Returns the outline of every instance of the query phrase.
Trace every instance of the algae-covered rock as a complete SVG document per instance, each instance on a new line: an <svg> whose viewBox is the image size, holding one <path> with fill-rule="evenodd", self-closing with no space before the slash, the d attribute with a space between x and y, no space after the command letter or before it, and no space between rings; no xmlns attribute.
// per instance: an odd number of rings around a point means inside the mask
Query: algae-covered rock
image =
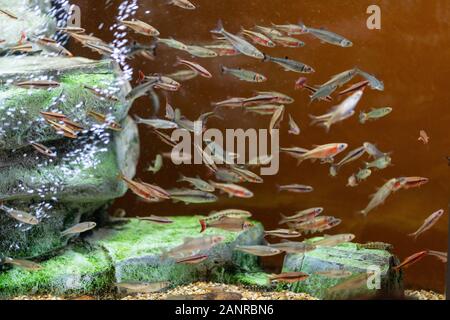
<svg viewBox="0 0 450 320"><path fill-rule="evenodd" d="M134 176L139 154L139 139L136 124L127 115L130 105L123 97L131 86L122 79L120 70L109 60L97 61L81 58L51 57L36 56L32 57L0 57L0 200L10 207L28 212L36 216L40 221L38 225L28 226L20 224L0 210L0 256L23 257L37 257L66 245L68 239L58 235L61 231L101 211L110 201L123 195L127 186L116 177L121 173L128 177ZM50 127L41 115L41 110L62 113L85 128L76 139L65 138ZM12 85L17 81L46 78L57 81L62 85L51 89L25 89ZM116 132L88 117L86 110L91 110L108 115L123 126L123 131ZM38 142L54 150L57 156L53 158L41 154L31 146L30 142ZM85 89L85 85L107 91L117 97L118 101L102 98Z"/></svg>
<svg viewBox="0 0 450 320"><path fill-rule="evenodd" d="M380 250L358 249L357 244L351 243L347 243L332 247L322 247L303 254L288 254L285 258L283 268L283 272L294 271L300 271L310 274L307 280L284 286L295 292L302 292L307 293L322 299L348 299L363 296L372 296L382 293L386 295L398 295L403 291L401 274L393 269L394 265L398 264L398 259L388 251ZM327 290L334 286L347 280L351 277L360 274L369 272L374 270L379 270L381 289L377 290L370 289L366 286L347 290L333 291ZM344 270L352 272L353 275L347 278L335 279L315 274L315 272L327 271L330 270Z"/></svg>
<svg viewBox="0 0 450 320"><path fill-rule="evenodd" d="M242 260L242 256L232 250L238 244L260 244L263 237L263 227L258 223L252 228L240 233L224 231L217 229L209 229L203 234L199 233L200 228L197 217L173 217L174 224L156 224L134 219L123 225L98 230L86 239L88 244L70 246L59 255L41 263L43 269L35 271L27 271L16 267L0 273L0 298L7 298L13 296L31 294L88 295L104 295L116 291L113 284L117 282L142 281L169 281L171 286L203 280L213 280L218 269L225 270L258 269L257 259L251 262L247 259ZM208 254L208 259L200 264L194 265L177 264L173 259L162 260L160 256L163 252L181 244L185 237L199 237L212 234L225 236L224 242L203 253Z"/></svg>

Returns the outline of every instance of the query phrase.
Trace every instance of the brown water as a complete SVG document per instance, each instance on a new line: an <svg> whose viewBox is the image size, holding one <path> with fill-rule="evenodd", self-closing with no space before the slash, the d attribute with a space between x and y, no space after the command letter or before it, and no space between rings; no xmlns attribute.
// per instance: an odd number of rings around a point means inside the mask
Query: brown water
<svg viewBox="0 0 450 320"><path fill-rule="evenodd" d="M243 0L193 0L198 6L197 10L189 11L166 5L157 0L141 2L136 18L149 22L160 30L162 37L173 37L187 43L200 44L211 41L210 31L221 18L227 30L236 33L240 27L302 21L308 26L323 27L345 36L355 44L352 48L341 48L321 43L308 35L299 36L308 44L302 49L276 48L263 51L275 56L287 57L305 62L316 69L316 73L308 76L309 84L321 84L328 80L330 76L357 66L384 81L385 92L366 90L357 112L374 107L392 106L394 110L388 117L361 126L356 116L332 127L328 135L322 128L309 126L308 113L323 114L331 105L321 101L310 106L307 93L293 90L298 74L284 71L275 64L265 63L243 56L208 59L192 58L187 54L161 47L156 62L140 60L132 61L132 67L147 74L155 72L169 73L178 70L173 66L177 55L199 62L214 74L212 79L199 78L183 83L181 91L169 95L171 104L181 109L188 118L195 119L202 113L211 110L210 103L232 96L251 96L256 89L280 91L293 97L297 101L286 109L302 127L302 133L298 136L287 135L287 122L282 125L281 146L309 146L333 142L347 142L351 151L366 141L374 142L384 152L392 151L393 166L377 172L356 188L345 187L348 177L362 166L361 162L345 166L336 179L328 176L328 166L306 162L297 167L294 159L282 154L279 175L265 178L263 185L245 185L255 193L255 198L245 200L221 196L219 202L209 205L187 205L165 202L158 204L147 204L137 199L131 192L116 202L114 208L124 208L130 216L206 214L213 209L238 208L251 210L267 229L277 228L280 212L290 214L297 210L315 206L324 206L326 215L333 215L343 219L343 223L334 229L333 233L352 232L358 242L381 241L392 243L398 256L402 258L424 249L447 251L447 214L428 232L415 241L406 235L416 230L428 215L440 208L448 209L450 190L450 169L445 158L450 152L449 126L450 121L449 66L446 57L450 56L450 4L447 0L427 1L361 1L338 0L333 1ZM178 174L207 176L208 170L202 166L174 166L166 160L163 169L155 176L144 170L158 153L171 151L142 126L140 130L142 152L137 177L168 188L177 186ZM113 40L109 27L114 23L120 1L113 1L113 5L105 11L103 1L72 1L82 7L82 27L108 41ZM400 176L422 176L430 178L430 183L420 188L400 191L388 199L385 205L376 209L366 219L355 213L367 205L371 194L388 179ZM428 257L406 271L406 283L408 287L444 290L445 266L433 257ZM207 126L222 128L267 128L271 117L247 114L235 110L224 113L225 121L212 120ZM269 80L262 84L248 84L220 74L220 64L252 69L268 76ZM372 4L378 4L382 11L382 30L374 31L366 29L366 8ZM275 184L301 183L314 186L315 192L308 194L277 194ZM140 98L130 112L147 118L152 114L149 98ZM94 58L99 56L72 43L71 48L76 54ZM282 257L265 260L266 267L274 269L281 267ZM427 146L417 141L420 129L424 129L431 138ZM129 37L144 43L149 43L149 38L130 33ZM97 29L100 23L106 24L101 31Z"/></svg>

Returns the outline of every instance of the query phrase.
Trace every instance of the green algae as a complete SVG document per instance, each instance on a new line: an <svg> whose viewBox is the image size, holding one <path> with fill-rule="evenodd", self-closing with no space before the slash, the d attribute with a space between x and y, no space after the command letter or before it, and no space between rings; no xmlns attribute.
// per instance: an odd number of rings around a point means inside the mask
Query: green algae
<svg viewBox="0 0 450 320"><path fill-rule="evenodd" d="M243 260L232 252L236 244L260 244L263 236L263 227L258 223L251 229L238 233L215 229L208 229L200 235L199 215L191 217L171 217L174 223L165 225L132 219L127 223L97 230L90 236L84 239L85 245L73 245L56 256L41 263L44 269L32 272L15 267L0 273L0 297L6 298L19 295L38 294L79 295L83 294L104 296L113 292L114 283L128 281L169 281L172 287L201 280L209 281L216 279L218 273L228 273L221 278L232 279L231 273L241 270L242 266L255 270L260 270L257 260ZM173 259L162 260L160 256L163 252L181 244L186 237L199 237L204 235L223 235L226 240L207 251L208 260L196 265L177 264Z"/></svg>

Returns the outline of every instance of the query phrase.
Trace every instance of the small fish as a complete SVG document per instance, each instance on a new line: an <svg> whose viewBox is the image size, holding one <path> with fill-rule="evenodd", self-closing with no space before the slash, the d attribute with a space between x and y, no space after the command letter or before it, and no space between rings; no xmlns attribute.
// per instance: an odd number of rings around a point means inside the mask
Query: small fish
<svg viewBox="0 0 450 320"><path fill-rule="evenodd" d="M240 168L236 166L232 166L230 169L241 177L243 181L253 183L263 183L263 179L261 177L254 173L246 169Z"/></svg>
<svg viewBox="0 0 450 320"><path fill-rule="evenodd" d="M302 272L285 272L283 273L269 276L269 281L273 282L294 283L305 280L310 276L306 273Z"/></svg>
<svg viewBox="0 0 450 320"><path fill-rule="evenodd" d="M170 224L174 222L174 221L167 218L153 215L151 215L147 217L137 217L138 220L144 221L148 221L161 224Z"/></svg>
<svg viewBox="0 0 450 320"><path fill-rule="evenodd" d="M212 192L216 189L214 187L205 181L199 178L192 178L181 175L180 179L177 181L180 182L184 181L189 183L197 189L201 191L208 192Z"/></svg>
<svg viewBox="0 0 450 320"><path fill-rule="evenodd" d="M283 148L280 148L280 151L289 154L294 157L296 157L302 155L306 153L311 150L309 150L304 148L299 147L285 148L281 147Z"/></svg>
<svg viewBox="0 0 450 320"><path fill-rule="evenodd" d="M170 191L170 196L175 202L178 201L184 202L185 204L198 203L208 203L215 202L219 199L214 194L198 190L183 189L181 190L174 190Z"/></svg>
<svg viewBox="0 0 450 320"><path fill-rule="evenodd" d="M159 139L166 144L172 147L175 147L177 144L177 142L172 139L171 136L169 136L158 130L154 128L152 128L152 132L156 134L158 138Z"/></svg>
<svg viewBox="0 0 450 320"><path fill-rule="evenodd" d="M377 250L383 250L392 251L394 248L392 244L381 242L367 242L369 243L361 244L357 244L357 248L358 250L362 249Z"/></svg>
<svg viewBox="0 0 450 320"><path fill-rule="evenodd" d="M225 209L227 210L223 210L216 212L212 212L211 214L204 218L199 220L200 223L202 227L202 232L204 231L208 223L209 223L220 220L224 218L241 219L245 219L251 217L252 215L249 211L238 209Z"/></svg>
<svg viewBox="0 0 450 320"><path fill-rule="evenodd" d="M169 4L171 4L180 8L188 10L192 10L196 9L196 6L194 4L187 0L169 0L168 3Z"/></svg>
<svg viewBox="0 0 450 320"><path fill-rule="evenodd" d="M301 236L302 235L298 232L294 230L286 229L276 229L274 230L270 230L264 231L264 233L267 237L268 236L283 238L296 238Z"/></svg>
<svg viewBox="0 0 450 320"><path fill-rule="evenodd" d="M125 182L130 190L137 195L145 200L149 201L153 201L157 199L170 199L170 194L163 189L157 186L151 185L141 182L134 181L122 175L119 175L119 178Z"/></svg>
<svg viewBox="0 0 450 320"><path fill-rule="evenodd" d="M240 52L233 47L227 40L226 42L222 42L214 44L207 45L203 46L208 49L214 50L217 54L219 56L235 56L240 54Z"/></svg>
<svg viewBox="0 0 450 320"><path fill-rule="evenodd" d="M208 255L203 254L199 254L197 255L189 256L185 258L181 258L177 260L176 261L177 264L190 264L188 265L198 264L208 259Z"/></svg>
<svg viewBox="0 0 450 320"><path fill-rule="evenodd" d="M434 226L443 215L446 212L442 209L439 210L433 213L427 218L425 219L424 223L420 226L418 230L413 233L412 233L408 235L414 237L414 239L417 239L420 235L428 230Z"/></svg>
<svg viewBox="0 0 450 320"><path fill-rule="evenodd" d="M372 197L372 198L366 208L359 212L365 216L372 210L385 202L385 201L392 193L393 192L395 187L398 182L396 178L393 178L389 180L380 188L377 191Z"/></svg>
<svg viewBox="0 0 450 320"><path fill-rule="evenodd" d="M65 236L70 235L82 233L93 229L96 227L96 223L94 222L82 222L84 223L79 223L74 226L67 229L61 232L61 236Z"/></svg>
<svg viewBox="0 0 450 320"><path fill-rule="evenodd" d="M63 114L62 113L48 112L41 111L40 114L46 119L61 121L67 117Z"/></svg>
<svg viewBox="0 0 450 320"><path fill-rule="evenodd" d="M270 244L271 247L275 248L287 253L298 253L303 254L310 251L314 250L316 247L312 244L311 244L304 242L298 242L292 241L282 240L282 242L274 244Z"/></svg>
<svg viewBox="0 0 450 320"><path fill-rule="evenodd" d="M323 29L319 29L308 27L307 28L304 24L300 24L300 26L305 33L307 33L311 34L322 41L330 44L335 45L346 48L347 47L352 47L353 43L349 40L335 33Z"/></svg>
<svg viewBox="0 0 450 320"><path fill-rule="evenodd" d="M12 19L17 20L19 19L15 14L8 10L4 9L0 9L0 13L1 13L7 16Z"/></svg>
<svg viewBox="0 0 450 320"><path fill-rule="evenodd" d="M430 250L428 250L428 255L431 255L437 257L441 262L446 263L447 263L447 252L442 252Z"/></svg>
<svg viewBox="0 0 450 320"><path fill-rule="evenodd" d="M402 177L403 182L404 182L402 187L405 189L407 189L419 187L429 182L429 179L424 177Z"/></svg>
<svg viewBox="0 0 450 320"><path fill-rule="evenodd" d="M292 37L284 36L272 36L271 39L277 44L283 47L294 48L299 48L305 46L305 44L304 42Z"/></svg>
<svg viewBox="0 0 450 320"><path fill-rule="evenodd" d="M369 142L364 142L363 145L365 149L367 154L369 154L372 158L377 159L386 155L386 153L381 152L375 145Z"/></svg>
<svg viewBox="0 0 450 320"><path fill-rule="evenodd" d="M349 187L354 187L358 186L358 180L357 182L356 174L353 174L348 178L346 186Z"/></svg>
<svg viewBox="0 0 450 320"><path fill-rule="evenodd" d="M56 152L51 150L51 149L41 144L34 142L32 142L31 145L34 148L39 152L49 157L56 157Z"/></svg>
<svg viewBox="0 0 450 320"><path fill-rule="evenodd" d="M31 225L36 225L40 222L37 218L26 212L8 207L3 204L0 204L0 210L4 211L5 212L11 217L20 222Z"/></svg>
<svg viewBox="0 0 450 320"><path fill-rule="evenodd" d="M371 109L371 111L367 113L361 112L359 118L360 123L363 124L368 121L372 121L384 117L390 113L394 110L390 107L383 107L385 108Z"/></svg>
<svg viewBox="0 0 450 320"><path fill-rule="evenodd" d="M265 35L258 32L248 30L244 29L241 29L242 34L249 38L253 43L267 47L275 47L276 45L270 38Z"/></svg>
<svg viewBox="0 0 450 320"><path fill-rule="evenodd" d="M299 163L300 163L305 160L309 159L313 160L318 159L327 159L332 158L343 151L348 147L348 144L344 143L330 143L332 144L327 144L319 146L317 146L313 149L301 155L297 155L299 156L297 158Z"/></svg>
<svg viewBox="0 0 450 320"><path fill-rule="evenodd" d="M231 197L248 198L249 198L253 197L254 193L249 190L241 186L235 184L229 183L218 183L213 181L209 181L211 185L220 190L228 194L230 198Z"/></svg>
<svg viewBox="0 0 450 320"><path fill-rule="evenodd" d="M119 102L120 100L119 98L113 95L100 90L100 89L95 88L85 85L84 84L83 88L89 91L97 97L103 99L115 102Z"/></svg>
<svg viewBox="0 0 450 320"><path fill-rule="evenodd" d="M166 76L176 81L187 81L192 79L198 76L199 73L197 71L189 69L190 70L181 70L168 75Z"/></svg>
<svg viewBox="0 0 450 320"><path fill-rule="evenodd" d="M93 43L97 43L103 45L107 45L103 40L97 37L91 35L81 34L74 32L68 32L71 38L82 44L89 43L87 42Z"/></svg>
<svg viewBox="0 0 450 320"><path fill-rule="evenodd" d="M335 235L324 235L324 238L320 240L312 242L317 247L333 247L343 243L347 243L353 241L356 235L352 234L339 234Z"/></svg>
<svg viewBox="0 0 450 320"><path fill-rule="evenodd" d="M216 34L220 34L226 38L233 46L236 49L243 54L247 56L259 59L264 59L264 54L251 44L245 40L240 37L230 33L225 30L221 21L219 20L218 24L216 29L212 30L211 32Z"/></svg>
<svg viewBox="0 0 450 320"><path fill-rule="evenodd" d="M121 125L118 123L110 119L106 115L92 110L88 110L86 114L91 117L93 118L98 122L103 124L107 124L107 128L116 131L121 131L122 129Z"/></svg>
<svg viewBox="0 0 450 320"><path fill-rule="evenodd" d="M269 131L272 136L274 130L278 128L279 128L280 124L284 117L284 113L285 109L284 105L282 105L274 112L269 125Z"/></svg>
<svg viewBox="0 0 450 320"><path fill-rule="evenodd" d="M100 43L87 41L87 42L84 43L84 47L86 47L92 50L93 51L105 56L110 56L114 54L114 48L111 46L107 44L102 44Z"/></svg>
<svg viewBox="0 0 450 320"><path fill-rule="evenodd" d="M87 31L85 29L80 27L75 27L67 26L65 27L58 27L57 30L62 32L69 33L79 34L83 34Z"/></svg>
<svg viewBox="0 0 450 320"><path fill-rule="evenodd" d="M361 181L365 180L371 175L372 171L370 169L364 168L366 169L361 169L357 172L356 177L356 178L358 182L363 182Z"/></svg>
<svg viewBox="0 0 450 320"><path fill-rule="evenodd" d="M244 102L246 99L247 98L235 97L223 101L212 103L212 106L219 107L226 107L233 108L242 107L244 106Z"/></svg>
<svg viewBox="0 0 450 320"><path fill-rule="evenodd" d="M126 26L135 31L136 33L141 34L148 36L153 36L155 37L160 35L160 32L154 27L142 21L138 20L122 20L121 23Z"/></svg>
<svg viewBox="0 0 450 320"><path fill-rule="evenodd" d="M230 74L238 79L243 81L259 83L267 81L267 78L263 75L249 70L228 68L224 66L221 66L221 70L223 74Z"/></svg>
<svg viewBox="0 0 450 320"><path fill-rule="evenodd" d="M156 129L175 129L179 127L177 123L171 121L160 119L154 118L156 119L147 119L139 118L141 117L135 115L134 117L137 124L144 124L148 126L152 127Z"/></svg>
<svg viewBox="0 0 450 320"><path fill-rule="evenodd" d="M155 74L151 76L144 76L144 79L149 81L152 82L156 82L154 86L154 88L161 89L169 91L178 91L181 86L181 84L167 76L164 76L159 74Z"/></svg>
<svg viewBox="0 0 450 320"><path fill-rule="evenodd" d="M428 251L426 249L425 251L421 251L414 254L408 257L400 264L394 267L393 269L397 271L398 270L402 268L406 268L419 261L423 258L428 255Z"/></svg>
<svg viewBox="0 0 450 320"><path fill-rule="evenodd" d="M158 43L162 43L171 48L183 51L187 51L187 45L179 41L172 38L165 39L163 38L156 38L156 42Z"/></svg>
<svg viewBox="0 0 450 320"><path fill-rule="evenodd" d="M43 269L41 268L43 267L39 264L28 260L9 258L11 257L5 257L2 261L0 258L0 263L8 264L16 266L30 271L35 271Z"/></svg>
<svg viewBox="0 0 450 320"><path fill-rule="evenodd" d="M311 208L296 212L297 213L292 216L286 216L282 214L281 215L282 220L278 224L282 224L290 222L301 222L310 220L321 214L323 212L323 208L321 207L313 207L315 208Z"/></svg>
<svg viewBox="0 0 450 320"><path fill-rule="evenodd" d="M177 63L174 65L184 65L197 72L202 76L206 78L212 78L212 76L210 72L200 65L194 62L189 61L181 59L182 58L177 57Z"/></svg>
<svg viewBox="0 0 450 320"><path fill-rule="evenodd" d="M317 275L332 279L339 279L348 277L352 275L353 274L351 271L338 269L333 269L335 270L327 270L314 272L315 275Z"/></svg>
<svg viewBox="0 0 450 320"><path fill-rule="evenodd" d="M304 185L300 184L291 184L289 185L285 185L277 186L278 190L281 191L285 191L297 193L308 193L314 191L314 188L311 186Z"/></svg>
<svg viewBox="0 0 450 320"><path fill-rule="evenodd" d="M346 164L356 160L360 158L365 153L365 149L363 145L351 151L340 161L336 164L332 164L330 167L330 175L332 176L336 176L341 167Z"/></svg>
<svg viewBox="0 0 450 320"><path fill-rule="evenodd" d="M379 158L369 163L365 162L365 166L367 169L374 168L381 170L386 168L391 164L392 160L390 156L388 155L384 155Z"/></svg>
<svg viewBox="0 0 450 320"><path fill-rule="evenodd" d="M187 255L191 256L193 252L208 250L217 245L225 240L225 236L213 235L211 236L206 236L194 238L192 237L188 237L183 240L183 243L177 246L166 252L163 252L162 258L164 259L168 257L175 258L180 256L184 258Z"/></svg>
<svg viewBox="0 0 450 320"><path fill-rule="evenodd" d="M187 48L187 52L193 56L203 58L210 58L217 57L218 55L215 51L204 47L192 45L188 45Z"/></svg>
<svg viewBox="0 0 450 320"><path fill-rule="evenodd" d="M155 159L152 163L152 165L148 167L146 171L149 171L155 174L160 171L160 170L163 166L163 158L161 154L158 154Z"/></svg>
<svg viewBox="0 0 450 320"><path fill-rule="evenodd" d="M256 245L236 245L235 249L234 250L238 251L257 256L271 256L279 254L282 252L280 249L274 248L270 246Z"/></svg>
<svg viewBox="0 0 450 320"><path fill-rule="evenodd" d="M343 281L332 287L327 290L330 293L338 292L340 291L344 291L357 290L361 288L366 288L367 290L367 284L369 276L374 273L367 272L369 273L361 273L353 276Z"/></svg>
<svg viewBox="0 0 450 320"><path fill-rule="evenodd" d="M283 33L277 30L276 28L266 27L256 25L254 28L259 31L270 37L275 36L279 36L279 37L283 36Z"/></svg>
<svg viewBox="0 0 450 320"><path fill-rule="evenodd" d="M221 229L232 232L239 232L247 230L253 226L252 222L247 221L242 218L234 218L225 216L217 220L212 221L206 223L206 228L216 228ZM202 225L202 229L203 231L203 227Z"/></svg>
<svg viewBox="0 0 450 320"><path fill-rule="evenodd" d="M294 99L284 94L278 92L272 91L268 92L268 91L263 92L259 91L256 96L249 98L245 99L244 102L244 106L258 105L267 103L280 104L290 104L294 103Z"/></svg>
<svg viewBox="0 0 450 320"><path fill-rule="evenodd" d="M20 87L20 88L33 89L46 89L59 87L61 85L59 82L51 80L31 80L27 81L23 81L14 83L14 85Z"/></svg>
<svg viewBox="0 0 450 320"><path fill-rule="evenodd" d="M382 91L384 91L384 83L376 78L376 77L363 71L359 69L357 69L357 72L368 81L369 81L369 85L372 89Z"/></svg>
<svg viewBox="0 0 450 320"><path fill-rule="evenodd" d="M285 33L289 35L301 35L305 33L305 31L303 27L297 24L287 24L281 25L273 24L272 22L272 27Z"/></svg>
<svg viewBox="0 0 450 320"><path fill-rule="evenodd" d="M39 47L43 48L49 53L54 53L55 55L62 56L73 57L73 54L63 46L57 42L55 40L42 37L41 38L33 39L32 42L36 43Z"/></svg>
<svg viewBox="0 0 450 320"><path fill-rule="evenodd" d="M215 173L215 178L220 181L224 182L233 183L237 183L244 182L243 178L238 174L229 169L219 168Z"/></svg>
<svg viewBox="0 0 450 320"><path fill-rule="evenodd" d="M334 88L342 87L344 85L348 82L352 80L353 78L357 73L357 69L350 69L352 70L347 70L331 77L331 79L322 85L320 86L331 86Z"/></svg>
<svg viewBox="0 0 450 320"><path fill-rule="evenodd" d="M272 161L273 157L272 155L263 155L261 156L256 156L248 161L247 166L251 167L255 166L257 167L267 165Z"/></svg>
<svg viewBox="0 0 450 320"><path fill-rule="evenodd" d="M281 105L269 104L261 104L263 105L249 106L245 107L245 112L249 112L254 113L261 115L273 115L282 108L285 106Z"/></svg>
<svg viewBox="0 0 450 320"><path fill-rule="evenodd" d="M359 82L342 91L338 93L338 96L349 94L354 92L365 88L369 83L369 81L365 80L360 82Z"/></svg>
<svg viewBox="0 0 450 320"><path fill-rule="evenodd" d="M151 293L160 291L166 288L170 285L170 283L166 281L161 281L163 282L155 282L151 283L141 282L125 282L115 283L115 286L120 289L130 294L135 293Z"/></svg>
<svg viewBox="0 0 450 320"><path fill-rule="evenodd" d="M292 114L288 114L289 120L289 129L288 133L295 135L299 135L301 130L300 129L291 115Z"/></svg>
<svg viewBox="0 0 450 320"><path fill-rule="evenodd" d="M310 233L321 232L332 228L338 225L342 222L341 219L329 216L319 216L310 220L298 223L293 224L288 222L289 227L306 234Z"/></svg>
<svg viewBox="0 0 450 320"><path fill-rule="evenodd" d="M288 57L282 58L272 57L266 54L265 56L264 54L264 61L270 61L278 64L283 67L285 71L291 71L299 73L304 73L308 74L310 73L314 73L315 71L312 67L301 62L289 59Z"/></svg>
<svg viewBox="0 0 450 320"><path fill-rule="evenodd" d="M75 139L77 138L77 132L71 128L65 125L63 125L57 122L52 120L46 119L47 124L48 123L56 130L57 134L60 134L68 138Z"/></svg>
<svg viewBox="0 0 450 320"><path fill-rule="evenodd" d="M306 78L302 76L300 77L296 80L294 89L297 90L299 90L305 88L305 86L307 82L307 78Z"/></svg>
<svg viewBox="0 0 450 320"><path fill-rule="evenodd" d="M419 135L418 141L422 141L424 145L429 143L429 137L427 133L423 130L420 130Z"/></svg>

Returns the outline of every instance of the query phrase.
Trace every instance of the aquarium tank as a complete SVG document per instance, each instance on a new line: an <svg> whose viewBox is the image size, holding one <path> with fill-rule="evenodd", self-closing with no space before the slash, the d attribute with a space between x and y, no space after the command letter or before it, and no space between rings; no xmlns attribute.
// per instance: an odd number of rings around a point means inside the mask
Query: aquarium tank
<svg viewBox="0 0 450 320"><path fill-rule="evenodd" d="M444 300L446 284L450 163L448 70L450 5L447 1L289 0L0 0L0 300L374 300L379 299ZM188 315L196 310L180 309L180 314ZM258 312L270 312L262 304ZM233 312L245 313L245 307Z"/></svg>

